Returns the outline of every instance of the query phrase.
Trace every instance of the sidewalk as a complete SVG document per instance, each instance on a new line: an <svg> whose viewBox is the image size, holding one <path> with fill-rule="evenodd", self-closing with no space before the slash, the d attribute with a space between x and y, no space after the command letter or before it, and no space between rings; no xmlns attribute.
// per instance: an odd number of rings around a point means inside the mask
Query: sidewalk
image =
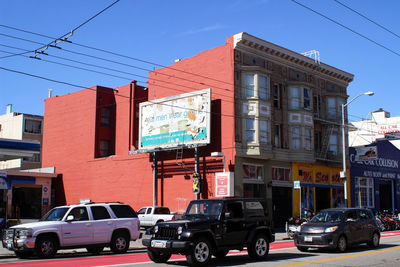
<svg viewBox="0 0 400 267"><path fill-rule="evenodd" d="M138 238L138 240L130 242L130 246L129 251L145 252L145 248L142 244L142 240ZM3 248L1 244L0 245L0 259L3 258L15 257L15 256L14 252L7 249ZM84 248L80 248L76 249L72 249L60 250L56 253L62 254L66 254L81 253L87 253L86 249ZM284 240L288 240L286 232L278 232L276 233L275 234L276 242L278 242ZM110 249L105 247L104 251L110 251Z"/></svg>

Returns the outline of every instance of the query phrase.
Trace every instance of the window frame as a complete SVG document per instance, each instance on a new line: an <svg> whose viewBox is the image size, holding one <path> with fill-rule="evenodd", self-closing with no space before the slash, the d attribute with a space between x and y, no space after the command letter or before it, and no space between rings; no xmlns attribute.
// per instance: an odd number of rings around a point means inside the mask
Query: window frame
<svg viewBox="0 0 400 267"><path fill-rule="evenodd" d="M301 140L301 128L303 127L297 126L292 126L291 129L291 149L294 150L300 150L301 148L302 141ZM298 130L298 133L295 133L295 129ZM294 136L297 135L299 136ZM296 140L296 144L295 142ZM298 141L298 145L297 143Z"/></svg>
<svg viewBox="0 0 400 267"><path fill-rule="evenodd" d="M243 94L245 99L257 99L261 100L266 101L270 100L271 83L271 79L269 74L263 73L259 71L244 71L242 74L242 78L243 80L242 85L244 92ZM261 78L265 78L266 82L265 86L261 86ZM251 80L250 76L254 77ZM252 83L247 81L250 81L253 80ZM263 91L263 93L260 92Z"/></svg>
<svg viewBox="0 0 400 267"><path fill-rule="evenodd" d="M270 144L270 121L267 119L260 118L259 121L259 125L258 130L259 128L258 135L258 140L260 144ZM266 129L261 129L261 125L264 124L266 125ZM264 135L265 133L265 137Z"/></svg>
<svg viewBox="0 0 400 267"><path fill-rule="evenodd" d="M42 134L43 132L43 120L31 118L24 118L24 133L33 134ZM40 127L39 132L35 131L35 129L33 129L33 125L30 125L28 124L32 122L36 122L40 123ZM30 128L33 130L29 131L27 130L27 126L31 126Z"/></svg>
<svg viewBox="0 0 400 267"><path fill-rule="evenodd" d="M375 206L374 191L374 179L370 177L355 177L355 188L354 186L355 192L354 191L355 197L355 207L364 208L374 208ZM364 191L365 195L365 200L366 206L363 206L363 199L361 194L364 193L361 191ZM366 181L365 185L361 183L361 180Z"/></svg>
<svg viewBox="0 0 400 267"><path fill-rule="evenodd" d="M252 117L246 117L245 120L245 137L246 143L256 143L257 140L256 135L257 133L256 118ZM251 121L253 122L253 126L252 128L248 128L249 125L248 122ZM249 133L252 133L252 137L253 136L252 140L249 140Z"/></svg>
<svg viewBox="0 0 400 267"><path fill-rule="evenodd" d="M263 165L247 163L243 163L242 166L242 175L243 183L264 183L265 178ZM245 178L244 171L246 167L249 169L248 173L251 174L253 169L255 177L253 178ZM261 179L259 175L259 174L259 170L261 174Z"/></svg>

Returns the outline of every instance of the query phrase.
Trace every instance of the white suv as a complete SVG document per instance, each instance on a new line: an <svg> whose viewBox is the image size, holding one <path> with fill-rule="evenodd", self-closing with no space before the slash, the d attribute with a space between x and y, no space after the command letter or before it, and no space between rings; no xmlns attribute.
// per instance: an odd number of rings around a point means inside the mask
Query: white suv
<svg viewBox="0 0 400 267"><path fill-rule="evenodd" d="M130 240L134 240L141 238L140 227L140 223L136 213L129 205L117 202L103 203L93 203L89 203L57 207L49 211L40 221L36 222L17 225L3 231L3 247L8 249L14 251L17 256L23 258L31 256L35 253L39 258L51 258L56 254L58 249L65 249L85 247L88 252L96 254L101 252L106 247L110 247L114 253L125 253L129 247Z"/></svg>

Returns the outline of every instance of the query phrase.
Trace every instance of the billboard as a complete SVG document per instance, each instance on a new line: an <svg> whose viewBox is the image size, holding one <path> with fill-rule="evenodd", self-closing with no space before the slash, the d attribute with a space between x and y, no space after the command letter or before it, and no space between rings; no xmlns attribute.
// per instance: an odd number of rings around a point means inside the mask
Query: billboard
<svg viewBox="0 0 400 267"><path fill-rule="evenodd" d="M171 147L175 147L179 145L185 145L206 144L210 143L210 116L211 94L211 88L202 90L150 101L144 102L140 104L139 123L139 149L166 148Z"/></svg>

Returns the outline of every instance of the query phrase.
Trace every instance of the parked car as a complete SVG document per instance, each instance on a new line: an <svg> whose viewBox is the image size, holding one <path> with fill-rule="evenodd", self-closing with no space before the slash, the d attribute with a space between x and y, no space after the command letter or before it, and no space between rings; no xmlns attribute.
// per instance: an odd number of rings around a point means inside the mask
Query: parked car
<svg viewBox="0 0 400 267"><path fill-rule="evenodd" d="M367 243L370 247L375 248L379 246L380 236L379 228L371 211L367 209L353 208L335 208L320 211L317 215L312 218L311 221L302 225L299 232L296 233L294 239L296 247L301 251L306 251L310 248L329 248L336 249L340 252L346 251L347 247L356 244Z"/></svg>
<svg viewBox="0 0 400 267"><path fill-rule="evenodd" d="M109 203L84 203L76 205L63 206L57 207L49 211L40 221L36 222L21 224L11 227L3 231L3 238L2 243L4 248L14 251L17 256L23 258L31 256L34 254L41 258L50 258L54 256L59 249L67 249L84 247L89 252L95 254L99 253L106 247L110 247L114 253L125 253L129 247L130 240L135 240L141 237L139 226L139 220L136 213L129 205L117 202Z"/></svg>
<svg viewBox="0 0 400 267"><path fill-rule="evenodd" d="M171 213L168 207L154 206L150 206L146 207L142 207L142 208L138 210L137 214L140 221L140 226L143 227L149 227L153 226L157 223L167 221L174 220L177 215L171 214Z"/></svg>
<svg viewBox="0 0 400 267"><path fill-rule="evenodd" d="M275 236L268 221L263 204L263 200L251 198L227 198L220 199L193 200L189 204L182 220L158 223L151 229L151 238L142 240L143 245L147 247L148 255L152 261L159 263L168 261L172 254L181 254L186 255L187 262L191 265L206 265L213 255L217 257L224 257L232 249L242 250L247 246L248 254L251 258L258 259L265 259L268 255L270 243L275 241Z"/></svg>

